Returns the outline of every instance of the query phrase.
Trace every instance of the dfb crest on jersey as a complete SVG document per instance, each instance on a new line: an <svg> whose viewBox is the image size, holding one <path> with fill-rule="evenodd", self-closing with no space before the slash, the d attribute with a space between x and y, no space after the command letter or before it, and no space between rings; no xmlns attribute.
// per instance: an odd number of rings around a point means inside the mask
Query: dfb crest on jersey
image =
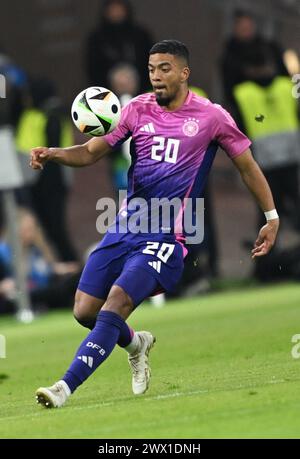
<svg viewBox="0 0 300 459"><path fill-rule="evenodd" d="M189 118L184 122L183 127L183 131L186 136L190 137L194 136L198 133L199 129L199 120L198 120L194 118Z"/></svg>

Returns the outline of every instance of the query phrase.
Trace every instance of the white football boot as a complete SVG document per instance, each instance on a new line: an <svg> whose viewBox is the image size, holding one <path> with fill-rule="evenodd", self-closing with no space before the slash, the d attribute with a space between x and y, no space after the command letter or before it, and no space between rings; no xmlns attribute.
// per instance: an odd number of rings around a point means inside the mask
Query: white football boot
<svg viewBox="0 0 300 459"><path fill-rule="evenodd" d="M154 345L156 338L149 332L145 331L135 332L139 339L140 344L136 352L128 355L128 361L132 371L132 390L135 395L140 395L146 392L149 386L150 379L151 375L151 371L148 360L149 353L151 349Z"/></svg>
<svg viewBox="0 0 300 459"><path fill-rule="evenodd" d="M36 392L36 401L40 404L47 408L58 408L64 405L71 393L69 388L65 381L62 380L57 382L51 387L40 387Z"/></svg>

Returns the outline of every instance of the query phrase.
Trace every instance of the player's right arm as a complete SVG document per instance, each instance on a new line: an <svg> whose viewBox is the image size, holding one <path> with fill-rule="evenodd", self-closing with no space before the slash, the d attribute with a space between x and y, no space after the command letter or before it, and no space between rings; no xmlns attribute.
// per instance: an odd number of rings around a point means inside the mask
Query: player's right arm
<svg viewBox="0 0 300 459"><path fill-rule="evenodd" d="M32 149L31 152L30 166L34 169L43 169L44 164L48 161L53 161L63 165L74 167L81 167L91 165L100 159L112 150L109 144L102 138L96 137L98 138L93 138L84 144L65 148L59 148L37 147Z"/></svg>

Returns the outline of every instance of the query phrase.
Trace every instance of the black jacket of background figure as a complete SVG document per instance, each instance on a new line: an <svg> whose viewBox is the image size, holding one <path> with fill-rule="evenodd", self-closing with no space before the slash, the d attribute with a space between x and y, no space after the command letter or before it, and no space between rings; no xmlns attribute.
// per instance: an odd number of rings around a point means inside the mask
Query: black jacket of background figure
<svg viewBox="0 0 300 459"><path fill-rule="evenodd" d="M253 81L263 86L269 85L273 78L280 75L289 75L282 59L282 52L278 44L273 41L269 41L258 35L253 40L245 42L239 40L233 37L226 44L222 60L222 72L225 97L232 102L233 94L232 96L233 87L238 84L248 80ZM267 64L273 65L274 70L273 75L266 77L256 77L249 73L249 67L260 69Z"/></svg>
<svg viewBox="0 0 300 459"><path fill-rule="evenodd" d="M99 26L89 35L87 46L87 71L88 81L90 85L97 85L107 87L109 86L107 77L110 70L117 64L121 62L125 62L131 64L137 69L140 79L140 85L139 92L143 92L148 90L150 86L147 67L149 51L153 44L150 34L144 29L134 23L129 12L128 18L125 22L118 24L114 24L103 18Z"/></svg>

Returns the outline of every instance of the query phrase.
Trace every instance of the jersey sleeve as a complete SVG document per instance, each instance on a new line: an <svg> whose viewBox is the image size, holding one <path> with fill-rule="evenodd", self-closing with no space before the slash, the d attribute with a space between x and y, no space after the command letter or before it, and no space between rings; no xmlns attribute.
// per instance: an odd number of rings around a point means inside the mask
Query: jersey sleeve
<svg viewBox="0 0 300 459"><path fill-rule="evenodd" d="M244 152L251 144L250 139L241 132L238 128L235 122L231 116L224 108L217 104L214 104L215 110L215 121L213 124L213 131L212 135L214 140L218 142L222 149L224 149L227 154L230 158L234 158L238 156Z"/></svg>
<svg viewBox="0 0 300 459"><path fill-rule="evenodd" d="M120 121L117 127L109 134L103 137L103 138L112 148L116 148L120 146L124 142L132 135L133 128L135 124L136 116L136 112L135 108L134 103L130 102L122 108L121 117Z"/></svg>

